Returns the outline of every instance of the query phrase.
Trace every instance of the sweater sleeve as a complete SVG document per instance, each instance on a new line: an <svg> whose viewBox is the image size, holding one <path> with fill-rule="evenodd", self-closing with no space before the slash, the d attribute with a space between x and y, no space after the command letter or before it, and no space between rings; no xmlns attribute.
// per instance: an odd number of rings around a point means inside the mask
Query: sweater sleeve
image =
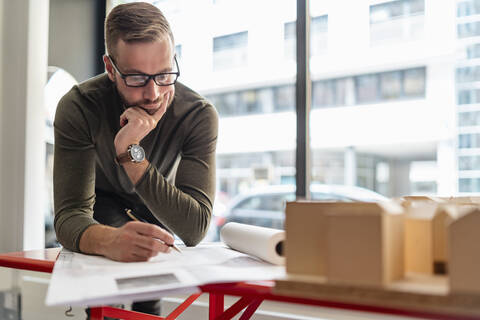
<svg viewBox="0 0 480 320"><path fill-rule="evenodd" d="M192 122L183 144L181 156L175 179L175 185L170 184L157 170L154 166L149 166L145 174L135 187L136 192L159 221L183 240L186 245L193 246L199 243L205 235L209 226L215 193L215 154L218 130L218 114L212 105L206 103L199 111Z"/></svg>
<svg viewBox="0 0 480 320"><path fill-rule="evenodd" d="M95 147L90 128L85 116L80 107L80 96L75 88L61 99L57 108L54 125L55 142L54 149L54 206L55 216L54 223L57 239L65 248L79 252L79 242L82 234L90 225L98 223L93 219L93 207L95 200Z"/></svg>

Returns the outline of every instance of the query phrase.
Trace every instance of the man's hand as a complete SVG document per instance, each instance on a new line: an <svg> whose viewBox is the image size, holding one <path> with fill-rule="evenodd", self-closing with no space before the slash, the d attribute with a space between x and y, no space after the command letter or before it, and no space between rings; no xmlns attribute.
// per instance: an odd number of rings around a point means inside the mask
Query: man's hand
<svg viewBox="0 0 480 320"><path fill-rule="evenodd" d="M96 254L100 254L113 260L125 262L131 262L146 261L159 253L167 253L171 251L170 245L174 242L173 236L165 230L153 224L133 221L127 223L123 226L119 228L115 228L102 225L95 225L88 228L84 233L80 241L80 250L85 253Z"/></svg>
<svg viewBox="0 0 480 320"><path fill-rule="evenodd" d="M166 111L168 106L172 99L172 92L167 93L165 98L156 112L152 114L150 114L144 109L139 106L130 107L126 109L120 117L120 126L121 128L114 139L114 143L117 155L117 156L126 152L129 145L133 144L137 144L156 127L158 123Z"/></svg>

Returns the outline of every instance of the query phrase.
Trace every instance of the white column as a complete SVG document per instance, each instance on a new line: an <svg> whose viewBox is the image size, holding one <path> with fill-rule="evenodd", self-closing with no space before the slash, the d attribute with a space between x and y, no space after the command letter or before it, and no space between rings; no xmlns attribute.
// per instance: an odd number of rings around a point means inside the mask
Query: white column
<svg viewBox="0 0 480 320"><path fill-rule="evenodd" d="M403 196L410 195L410 181L409 177L410 171L410 160L405 160L399 159L393 160L393 159L389 161L390 171L391 175L390 176L390 188L392 197L399 197Z"/></svg>
<svg viewBox="0 0 480 320"><path fill-rule="evenodd" d="M451 196L456 194L457 190L457 171L456 151L455 146L453 141L440 141L437 146L437 165L438 171L437 186L437 193L442 196Z"/></svg>
<svg viewBox="0 0 480 320"><path fill-rule="evenodd" d="M0 115L1 127L0 136L2 155L1 159L0 202L0 252L44 248L45 154L45 131L44 90L47 73L49 0L23 0L9 1L3 0L0 12L1 30L0 44L3 53L0 62L1 77L0 82L1 97L0 104Z"/></svg>
<svg viewBox="0 0 480 320"><path fill-rule="evenodd" d="M344 156L344 173L345 185L354 186L356 185L357 179L357 169L356 152L354 147L350 146L345 149Z"/></svg>

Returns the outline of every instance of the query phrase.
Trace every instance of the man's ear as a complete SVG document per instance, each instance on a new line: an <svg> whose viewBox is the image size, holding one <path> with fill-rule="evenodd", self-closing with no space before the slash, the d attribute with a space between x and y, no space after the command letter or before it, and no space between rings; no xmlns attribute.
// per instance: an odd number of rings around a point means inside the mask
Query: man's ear
<svg viewBox="0 0 480 320"><path fill-rule="evenodd" d="M112 64L110 59L107 55L103 55L103 59L106 71L107 71L108 76L111 81L114 81L114 72Z"/></svg>

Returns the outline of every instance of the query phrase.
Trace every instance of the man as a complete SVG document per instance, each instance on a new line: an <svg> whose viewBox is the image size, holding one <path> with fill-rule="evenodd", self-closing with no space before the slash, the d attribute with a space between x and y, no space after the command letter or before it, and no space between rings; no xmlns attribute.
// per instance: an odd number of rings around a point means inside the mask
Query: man
<svg viewBox="0 0 480 320"><path fill-rule="evenodd" d="M120 261L144 261L157 254L169 252L175 233L187 246L194 246L203 238L209 226L215 191L215 153L218 125L218 116L213 106L198 94L176 81L179 74L178 65L174 52L174 39L168 23L159 9L147 3L131 3L114 7L105 21L105 36L108 55L103 57L107 73L88 80L73 88L59 102L55 119L54 185L55 227L58 241L67 249L88 254L96 254ZM131 216L144 222L132 221Z"/></svg>

